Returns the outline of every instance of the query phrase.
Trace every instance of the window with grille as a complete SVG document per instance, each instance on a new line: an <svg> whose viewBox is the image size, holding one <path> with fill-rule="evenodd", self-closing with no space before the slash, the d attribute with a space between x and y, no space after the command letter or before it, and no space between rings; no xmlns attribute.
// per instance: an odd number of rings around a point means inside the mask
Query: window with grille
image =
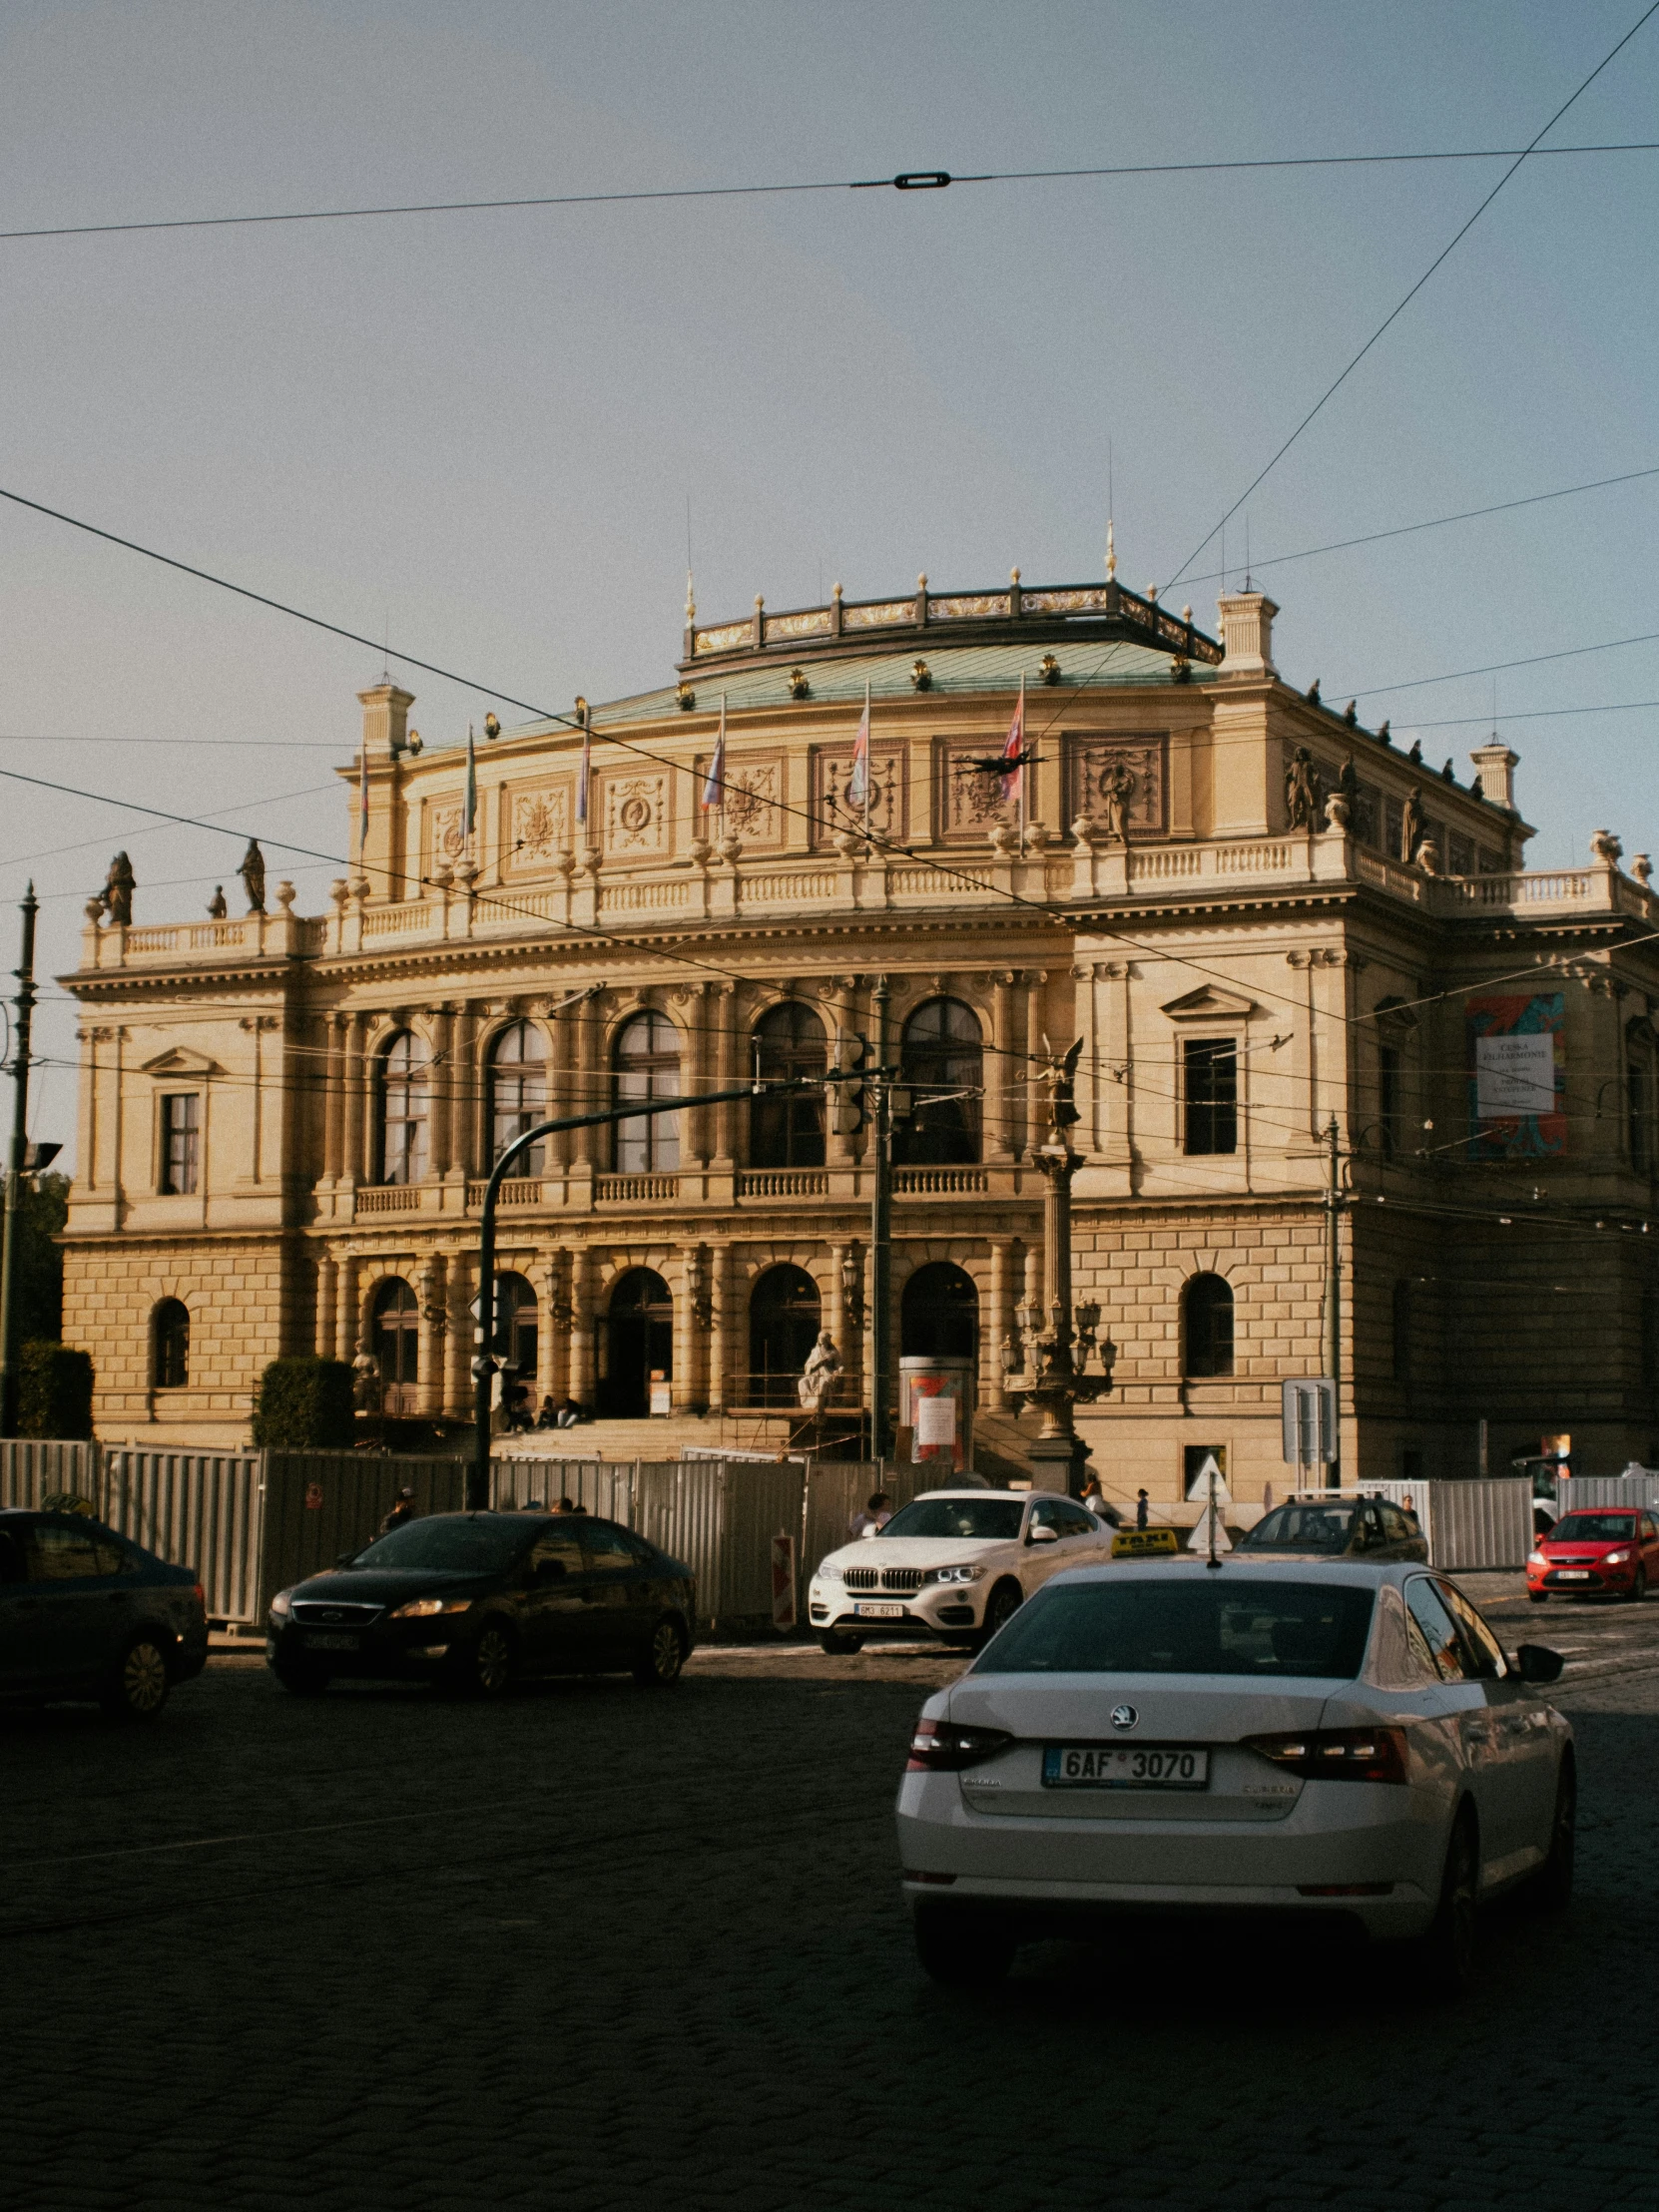
<svg viewBox="0 0 1659 2212"><path fill-rule="evenodd" d="M161 1189L164 1194L182 1195L195 1193L198 1189L200 1133L200 1093L193 1092L182 1094L165 1094L161 1100L162 1121L161 1142Z"/></svg>
<svg viewBox="0 0 1659 2212"><path fill-rule="evenodd" d="M1185 1152L1194 1155L1233 1154L1237 1149L1238 1119L1238 1058L1235 1040L1185 1039L1184 1045Z"/></svg>
<svg viewBox="0 0 1659 2212"><path fill-rule="evenodd" d="M631 1019L620 1032L614 1051L615 1104L621 1106L631 1101L678 1097L681 1089L679 1032L667 1015L649 1010ZM626 1174L669 1173L680 1166L678 1114L643 1115L614 1126L614 1164L617 1172Z"/></svg>

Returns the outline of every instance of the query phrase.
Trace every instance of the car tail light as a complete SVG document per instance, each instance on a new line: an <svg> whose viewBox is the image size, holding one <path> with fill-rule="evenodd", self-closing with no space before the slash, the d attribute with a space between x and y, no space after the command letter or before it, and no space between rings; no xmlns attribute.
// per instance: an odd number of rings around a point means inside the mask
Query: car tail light
<svg viewBox="0 0 1659 2212"><path fill-rule="evenodd" d="M1242 1748L1252 1751L1279 1766L1309 1778L1342 1779L1404 1784L1407 1779L1406 1733L1398 1727L1385 1727L1289 1732L1243 1739Z"/></svg>
<svg viewBox="0 0 1659 2212"><path fill-rule="evenodd" d="M905 1772L954 1772L982 1763L1015 1740L1007 1731L964 1727L949 1721L920 1720L910 1743Z"/></svg>

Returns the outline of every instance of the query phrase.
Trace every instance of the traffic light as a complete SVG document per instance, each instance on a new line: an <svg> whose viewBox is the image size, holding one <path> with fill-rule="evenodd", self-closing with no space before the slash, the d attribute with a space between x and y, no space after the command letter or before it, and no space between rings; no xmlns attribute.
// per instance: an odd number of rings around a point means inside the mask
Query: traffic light
<svg viewBox="0 0 1659 2212"><path fill-rule="evenodd" d="M868 1066L870 1050L867 1038L860 1034L837 1031L833 1072L843 1078L829 1084L829 1127L836 1135L852 1135L864 1127L869 1111L867 1086L859 1077Z"/></svg>

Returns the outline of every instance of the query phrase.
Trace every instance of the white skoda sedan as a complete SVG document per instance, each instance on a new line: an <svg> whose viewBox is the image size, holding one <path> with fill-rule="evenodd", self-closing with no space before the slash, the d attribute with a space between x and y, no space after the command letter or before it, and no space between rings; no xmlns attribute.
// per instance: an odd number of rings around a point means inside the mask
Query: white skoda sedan
<svg viewBox="0 0 1659 2212"><path fill-rule="evenodd" d="M1439 1987L1456 1990L1470 1973L1476 1903L1523 1882L1542 1906L1562 1910L1571 1894L1576 1779L1571 1729L1536 1686L1560 1676L1560 1656L1532 1645L1507 1658L1491 1628L1452 1582L1415 1564L1168 1560L1091 1567L1053 1580L1018 1611L960 1679L923 1706L896 1811L902 1876L924 1968L942 1981L1000 1978L1022 1939L1081 1933L1124 1911L1339 1917L1373 1936L1420 1938Z"/></svg>
<svg viewBox="0 0 1659 2212"><path fill-rule="evenodd" d="M1003 1627L1028 1595L1059 1570L1109 1557L1113 1530L1077 1501L1057 1494L973 1489L926 1491L899 1510L879 1532L849 1543L824 1558L811 1579L809 1616L826 1652L838 1656L857 1651L868 1635L925 1630L945 1641L977 1643Z"/></svg>

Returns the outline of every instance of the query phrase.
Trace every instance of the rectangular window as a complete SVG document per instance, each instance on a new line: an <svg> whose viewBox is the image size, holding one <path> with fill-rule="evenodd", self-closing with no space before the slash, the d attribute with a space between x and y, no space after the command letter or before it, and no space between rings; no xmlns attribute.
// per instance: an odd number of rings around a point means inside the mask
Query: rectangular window
<svg viewBox="0 0 1659 2212"><path fill-rule="evenodd" d="M1387 857L1400 859L1403 841L1403 808L1401 802L1387 799L1384 803L1384 844Z"/></svg>
<svg viewBox="0 0 1659 2212"><path fill-rule="evenodd" d="M1400 1053L1397 1047L1383 1044L1379 1048L1379 1129L1381 1149L1384 1158L1391 1159L1396 1155L1399 1138L1400 1085Z"/></svg>
<svg viewBox="0 0 1659 2212"><path fill-rule="evenodd" d="M1238 1064L1236 1043L1232 1040L1184 1040L1185 1108L1185 1151L1191 1155L1234 1154L1237 1149Z"/></svg>
<svg viewBox="0 0 1659 2212"><path fill-rule="evenodd" d="M164 1194L189 1195L198 1190L200 1122L200 1096L195 1093L183 1094L164 1094L161 1100L162 1123L161 1138L161 1189Z"/></svg>

